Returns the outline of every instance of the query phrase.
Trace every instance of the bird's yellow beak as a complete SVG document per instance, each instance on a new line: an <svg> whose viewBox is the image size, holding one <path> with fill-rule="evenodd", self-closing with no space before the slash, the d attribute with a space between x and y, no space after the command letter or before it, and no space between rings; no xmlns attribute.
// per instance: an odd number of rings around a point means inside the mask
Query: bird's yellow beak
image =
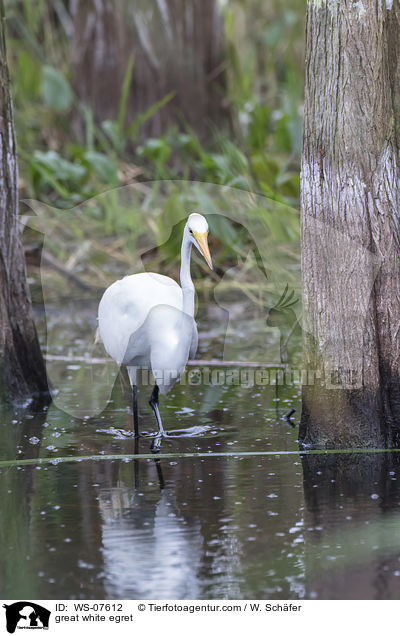
<svg viewBox="0 0 400 636"><path fill-rule="evenodd" d="M204 233L201 233L193 231L193 234L196 240L200 250L210 268L213 269L213 267L207 240L208 235L208 231Z"/></svg>

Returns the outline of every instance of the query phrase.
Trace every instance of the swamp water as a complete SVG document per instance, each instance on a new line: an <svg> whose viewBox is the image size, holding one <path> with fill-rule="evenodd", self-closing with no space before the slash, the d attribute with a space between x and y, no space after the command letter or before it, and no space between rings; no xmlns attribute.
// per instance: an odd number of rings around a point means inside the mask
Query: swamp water
<svg viewBox="0 0 400 636"><path fill-rule="evenodd" d="M160 405L164 424L172 437L163 441L158 456L149 452L156 425L147 400L152 387L142 388L139 393L142 436L137 444L132 435L130 396L125 376L118 378L106 410L98 408L106 389L116 377L116 369L105 364L87 365L74 361L48 361L51 380L61 390L49 408L39 412L2 410L0 426L0 597L4 599L114 598L137 599L239 599L400 598L400 453L299 454L297 440L300 399L300 386L272 384L210 385L177 384ZM261 337L276 348L280 333L265 328L265 321L248 320L238 312L237 338L217 329L215 316L202 317L198 358L246 359L246 344ZM91 338L96 307L88 303L79 311L66 305L48 312L47 332L52 354L67 353L74 358L87 349L85 338ZM293 408L292 427L283 416Z"/></svg>

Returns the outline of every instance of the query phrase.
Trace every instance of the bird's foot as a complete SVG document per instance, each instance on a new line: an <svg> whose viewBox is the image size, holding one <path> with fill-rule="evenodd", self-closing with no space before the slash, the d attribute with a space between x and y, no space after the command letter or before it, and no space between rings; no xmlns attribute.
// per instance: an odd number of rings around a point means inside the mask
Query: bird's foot
<svg viewBox="0 0 400 636"><path fill-rule="evenodd" d="M162 440L168 437L168 433L162 429L156 435L153 440L151 444L151 452L156 453L160 452L161 444L162 444Z"/></svg>

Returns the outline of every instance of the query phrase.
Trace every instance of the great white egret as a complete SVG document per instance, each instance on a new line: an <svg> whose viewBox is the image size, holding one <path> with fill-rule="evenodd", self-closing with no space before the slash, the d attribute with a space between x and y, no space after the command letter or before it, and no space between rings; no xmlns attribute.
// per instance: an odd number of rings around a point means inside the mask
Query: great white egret
<svg viewBox="0 0 400 636"><path fill-rule="evenodd" d="M141 273L127 276L115 282L107 288L100 302L98 312L98 323L100 335L107 353L120 365L126 365L132 389L134 430L135 437L139 436L137 400L137 370L144 368L151 370L156 381L149 402L154 412L159 428L158 439L165 435L158 406L159 392L166 394L182 373L190 356L193 357L197 349L198 339L197 328L194 318L194 287L190 272L190 261L192 244L198 249L212 270L212 263L207 240L208 234L208 225L206 219L198 213L194 213L189 216L184 229L181 249L180 286L172 278L156 273Z"/></svg>

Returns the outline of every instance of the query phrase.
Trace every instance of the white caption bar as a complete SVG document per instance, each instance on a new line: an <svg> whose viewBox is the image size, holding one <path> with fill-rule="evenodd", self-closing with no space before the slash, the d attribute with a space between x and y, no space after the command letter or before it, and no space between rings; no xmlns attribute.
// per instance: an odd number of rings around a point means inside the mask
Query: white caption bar
<svg viewBox="0 0 400 636"><path fill-rule="evenodd" d="M214 634L220 629L229 630L230 634L243 633L247 629L287 629L297 636L321 636L337 636L339 628L347 633L353 625L362 636L375 635L397 623L400 606L400 601L340 601L200 600L159 600L130 601L78 600L51 601L43 600L0 600L0 633L27 636L35 631L35 635L83 633L88 636L103 634L138 634L138 630L161 628L164 634L187 635L188 630L210 629Z"/></svg>

